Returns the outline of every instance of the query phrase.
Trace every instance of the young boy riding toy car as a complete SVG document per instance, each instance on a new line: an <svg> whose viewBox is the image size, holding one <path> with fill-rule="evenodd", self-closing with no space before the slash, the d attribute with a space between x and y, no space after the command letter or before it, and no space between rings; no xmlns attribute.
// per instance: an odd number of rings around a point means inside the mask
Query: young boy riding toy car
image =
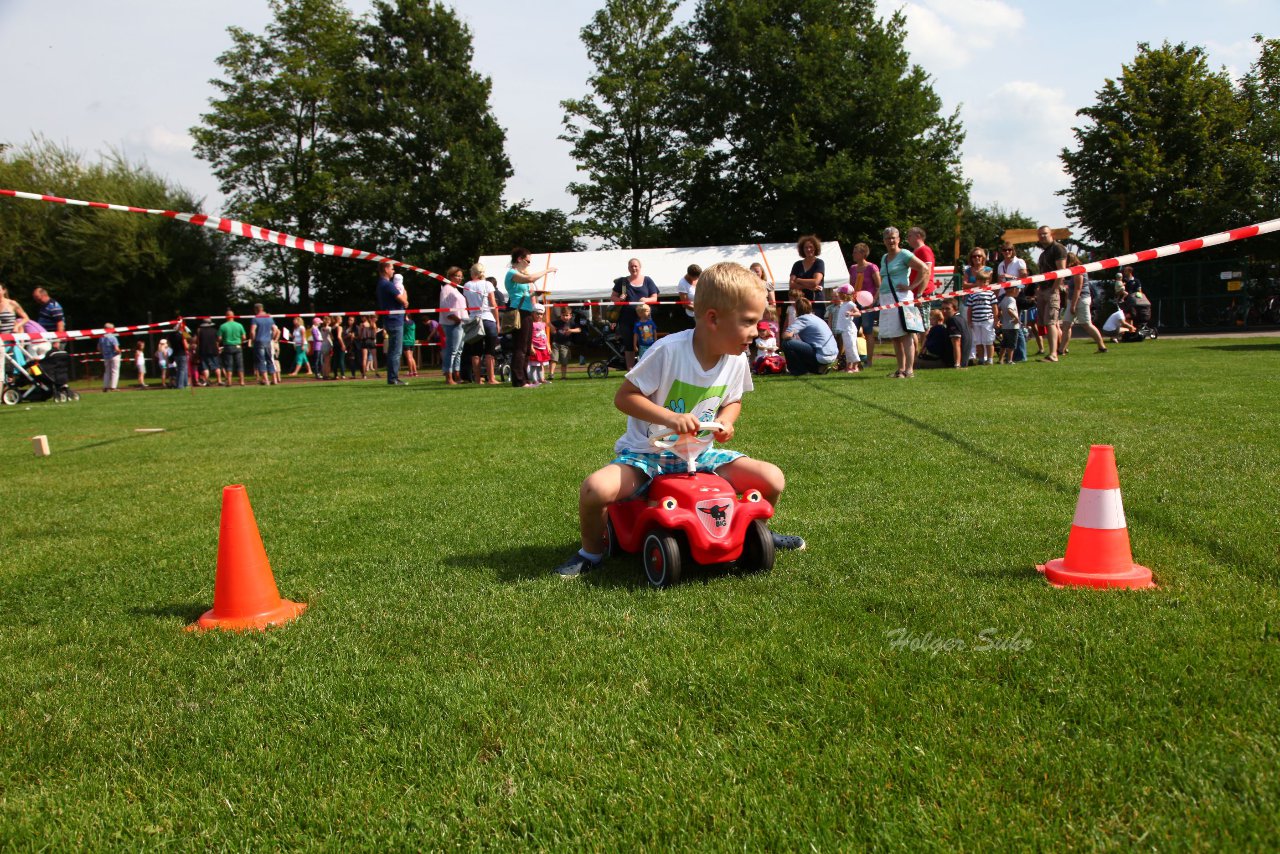
<svg viewBox="0 0 1280 854"><path fill-rule="evenodd" d="M765 283L742 266L727 261L703 270L694 299L695 328L662 337L627 375L615 397L615 406L628 416L626 433L615 443L615 459L583 480L579 496L581 548L555 570L561 577L572 578L597 568L608 549L606 513L610 504L642 495L657 475L687 472L688 464L669 450L658 450L650 442L650 430L679 435L698 434L704 421L716 421L715 441L726 444L733 438L744 392L753 390L749 362L744 352L755 337L766 303ZM786 482L778 466L721 448L709 447L692 461L696 472L713 472L728 482L737 495L756 495L775 508ZM806 547L803 538L769 533L774 549L797 550Z"/></svg>

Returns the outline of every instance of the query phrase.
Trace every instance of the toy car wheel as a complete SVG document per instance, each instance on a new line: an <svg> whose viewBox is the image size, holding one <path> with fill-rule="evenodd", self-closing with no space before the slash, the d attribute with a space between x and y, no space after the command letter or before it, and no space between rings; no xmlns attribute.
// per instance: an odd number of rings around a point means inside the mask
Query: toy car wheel
<svg viewBox="0 0 1280 854"><path fill-rule="evenodd" d="M609 371L609 366L608 362L603 360L590 363L587 370L588 376L592 378L607 378Z"/></svg>
<svg viewBox="0 0 1280 854"><path fill-rule="evenodd" d="M772 534L763 519L755 519L745 532L742 554L739 559L739 566L743 571L751 573L771 571L775 562L775 551Z"/></svg>
<svg viewBox="0 0 1280 854"><path fill-rule="evenodd" d="M68 401L73 402L77 402L80 400L80 396L77 391L73 390L69 390L67 393L67 397Z"/></svg>
<svg viewBox="0 0 1280 854"><path fill-rule="evenodd" d="M659 588L667 587L679 581L682 570L682 559L678 541L671 534L651 533L646 537L642 551L646 575L650 585Z"/></svg>
<svg viewBox="0 0 1280 854"><path fill-rule="evenodd" d="M5 388L2 395L0 397L4 405L16 405L19 401L19 392L15 389L9 388Z"/></svg>
<svg viewBox="0 0 1280 854"><path fill-rule="evenodd" d="M67 402L67 396L65 392L60 390L56 391L53 397L54 402L60 404Z"/></svg>
<svg viewBox="0 0 1280 854"><path fill-rule="evenodd" d="M508 364L503 364L498 369L497 376L503 384L509 384L511 381L511 366Z"/></svg>
<svg viewBox="0 0 1280 854"><path fill-rule="evenodd" d="M607 516L606 519L606 537L605 556L609 558L618 557L621 553L621 549L618 542L616 531L612 518Z"/></svg>

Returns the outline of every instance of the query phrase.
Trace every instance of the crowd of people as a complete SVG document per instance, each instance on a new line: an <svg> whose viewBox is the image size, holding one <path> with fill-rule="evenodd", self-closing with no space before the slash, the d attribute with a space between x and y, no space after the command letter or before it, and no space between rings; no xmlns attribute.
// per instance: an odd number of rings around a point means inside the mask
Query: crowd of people
<svg viewBox="0 0 1280 854"><path fill-rule="evenodd" d="M853 247L848 283L824 293L820 242L813 236L802 237L796 247L800 256L791 273L789 303L780 318L773 307L767 308L754 347L754 364L758 372L823 373L836 369L857 374L875 362L877 343L891 342L896 365L890 379L908 379L919 369L974 367L1027 361L1027 343L1033 339L1042 361L1052 363L1068 353L1074 330L1079 329L1101 354L1108 352L1107 341L1140 340L1151 319L1151 305L1129 266L1118 275L1108 298L1115 306L1100 329L1094 322L1093 286L1084 275L1073 275L1024 287L1019 280L1028 277L1027 266L1010 242L999 246L1000 260L992 268L985 249L975 246L959 269L959 288L934 280L935 257L921 228L909 229L905 248L896 227L883 231L884 252L878 265L869 260L870 248L861 242ZM1080 259L1061 245L1047 226L1037 230L1040 271L1063 270L1082 264Z"/></svg>
<svg viewBox="0 0 1280 854"><path fill-rule="evenodd" d="M692 327L700 265L690 265L674 287L681 307L656 318L660 289L635 257L613 285L611 298L625 303L606 313L543 306L538 283L557 269L532 270L529 250L517 248L501 285L479 264L447 269L435 315L408 315L408 292L392 261L381 262L375 292L379 315L294 317L279 323L258 304L244 323L230 308L219 323L208 317L191 326L180 315L149 356L141 339L130 351L140 388L151 375L164 387L247 385L247 374L259 385L277 385L285 377L337 380L385 376L387 385L405 386L400 374L419 376L417 349L421 342L436 347L445 384L499 385L498 365L505 362L512 386L536 388L567 376L576 349L581 363L588 325L611 329L629 371L659 339L659 325L670 332ZM981 288L967 295L934 279L935 257L921 228L908 229L904 246L898 229L890 227L882 235L884 250L876 264L866 243L853 246L848 283L828 288L821 241L814 235L801 236L788 282L788 299L779 302L762 264L752 264L749 271L767 284L767 304L749 355L758 373L860 373L875 363L878 345L891 344L895 364L890 379L912 378L916 370L1018 363L1033 355L1050 364L1069 352L1073 331L1079 329L1101 354L1108 351L1107 341L1140 340L1151 319L1151 306L1130 266L1117 275L1105 320L1095 325L1093 285L1082 274L1023 288L1028 266L1009 242L998 247L996 260L976 246L959 267L958 290ZM67 328L63 308L41 287L31 294L39 308L34 320L0 285L0 332L62 332ZM110 323L98 343L105 391L117 391L125 352ZM1039 270L1061 270L1081 264L1046 226L1038 229ZM56 344L33 340L26 351L37 359Z"/></svg>

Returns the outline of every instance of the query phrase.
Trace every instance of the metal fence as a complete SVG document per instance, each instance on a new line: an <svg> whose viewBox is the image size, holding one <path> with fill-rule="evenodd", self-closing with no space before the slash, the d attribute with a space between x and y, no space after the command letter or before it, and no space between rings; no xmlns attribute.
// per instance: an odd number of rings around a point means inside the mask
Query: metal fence
<svg viewBox="0 0 1280 854"><path fill-rule="evenodd" d="M1273 328L1280 325L1280 271L1275 264L1252 262L1242 257L1233 259L1192 261L1154 261L1135 267L1135 272L1153 306L1153 319L1163 330L1243 330L1253 328ZM1094 281L1106 288L1108 283Z"/></svg>

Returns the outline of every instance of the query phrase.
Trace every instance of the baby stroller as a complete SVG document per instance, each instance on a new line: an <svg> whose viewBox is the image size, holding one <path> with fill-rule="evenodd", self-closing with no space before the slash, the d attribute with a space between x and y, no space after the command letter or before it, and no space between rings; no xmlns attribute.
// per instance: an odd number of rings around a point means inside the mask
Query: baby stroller
<svg viewBox="0 0 1280 854"><path fill-rule="evenodd" d="M626 363L621 336L610 329L607 323L601 323L589 322L586 327L590 330L591 337L608 351L609 355L605 358L589 363L587 370L588 376L592 378L607 378L610 368L626 371Z"/></svg>
<svg viewBox="0 0 1280 854"><path fill-rule="evenodd" d="M53 350L39 360L29 361L23 366L6 359L7 366L3 391L0 396L4 405L14 405L20 402L38 402L52 399L58 403L79 401L79 394L69 387L71 357L64 350ZM30 357L24 348L23 355Z"/></svg>
<svg viewBox="0 0 1280 854"><path fill-rule="evenodd" d="M501 384L509 384L511 380L514 351L514 335L510 332L499 334L499 352L495 359L495 377Z"/></svg>

